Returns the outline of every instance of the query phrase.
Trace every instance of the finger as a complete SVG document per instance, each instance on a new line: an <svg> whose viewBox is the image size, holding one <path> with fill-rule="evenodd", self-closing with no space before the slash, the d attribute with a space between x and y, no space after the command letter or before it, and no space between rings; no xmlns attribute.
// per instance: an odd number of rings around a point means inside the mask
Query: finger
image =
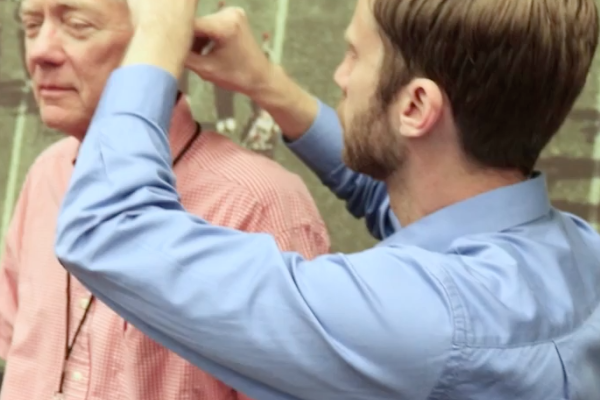
<svg viewBox="0 0 600 400"><path fill-rule="evenodd" d="M231 35L242 25L246 22L246 15L244 10L239 7L227 7L213 14L198 18L194 22L194 31L196 36L201 37L207 37L215 41L219 41Z"/></svg>

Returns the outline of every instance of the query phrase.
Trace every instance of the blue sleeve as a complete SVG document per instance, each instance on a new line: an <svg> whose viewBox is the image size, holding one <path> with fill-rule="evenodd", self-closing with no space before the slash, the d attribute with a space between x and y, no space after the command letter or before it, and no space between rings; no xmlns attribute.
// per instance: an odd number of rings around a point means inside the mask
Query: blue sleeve
<svg viewBox="0 0 600 400"><path fill-rule="evenodd" d="M325 255L308 262L296 253L281 253L271 235L245 233L208 224L205 220L185 212L178 199L166 133L176 93L176 80L164 71L150 66L130 66L113 72L79 154L77 164L58 219L56 254L62 265L102 301L145 334L232 387L256 399L364 400L400 398L426 398L439 378L451 347L452 329L449 306L439 282L421 266L438 262L429 255L383 246L353 255Z"/></svg>
<svg viewBox="0 0 600 400"><path fill-rule="evenodd" d="M300 138L293 142L286 142L287 146L310 168L314 171L323 183L332 190L337 197L345 201L349 212L357 218L365 218L368 229L375 238L383 239L391 235L401 227L399 222L391 209L386 184L367 176L353 171L342 162L343 136L342 128L336 111L319 100L319 113L309 130Z"/></svg>

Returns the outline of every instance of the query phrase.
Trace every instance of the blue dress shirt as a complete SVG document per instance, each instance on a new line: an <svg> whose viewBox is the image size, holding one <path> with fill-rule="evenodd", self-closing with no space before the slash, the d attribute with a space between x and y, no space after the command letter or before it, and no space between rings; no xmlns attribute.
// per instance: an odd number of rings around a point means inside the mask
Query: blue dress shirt
<svg viewBox="0 0 600 400"><path fill-rule="evenodd" d="M333 128L315 132L312 143L324 143L334 154L297 143L296 151L340 194L356 193L349 209L371 216L373 233L388 237L374 248L354 254L330 254L308 261L296 253L282 253L268 234L250 234L212 225L184 211L175 188L167 133L178 82L165 71L149 66L129 66L113 72L81 149L73 177L59 217L56 252L62 264L100 299L140 330L220 380L258 400L400 400L522 400L600 400L600 237L582 220L551 208L542 175L512 186L495 190L445 208L392 234L384 186L339 167L340 138L325 138L340 132Z"/></svg>

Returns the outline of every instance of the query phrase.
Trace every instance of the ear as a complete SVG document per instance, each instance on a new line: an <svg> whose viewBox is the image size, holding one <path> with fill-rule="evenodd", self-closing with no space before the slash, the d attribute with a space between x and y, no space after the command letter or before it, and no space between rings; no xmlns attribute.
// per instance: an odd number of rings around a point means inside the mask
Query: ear
<svg viewBox="0 0 600 400"><path fill-rule="evenodd" d="M399 130L401 135L407 137L420 137L424 136L430 132L441 117L444 98L440 87L434 82L428 79L418 78L413 80L401 90L395 105L395 112L399 117Z"/></svg>

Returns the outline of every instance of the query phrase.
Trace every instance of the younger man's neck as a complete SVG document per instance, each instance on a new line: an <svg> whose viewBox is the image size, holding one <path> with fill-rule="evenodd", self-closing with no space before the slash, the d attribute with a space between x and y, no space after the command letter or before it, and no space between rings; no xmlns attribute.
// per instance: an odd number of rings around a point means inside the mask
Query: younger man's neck
<svg viewBox="0 0 600 400"><path fill-rule="evenodd" d="M448 168L438 168L433 171L421 171L413 174L407 167L406 170L392 176L386 181L392 209L403 227L407 226L439 210L489 191L521 182L526 179L519 171L505 171L488 169L468 170L461 168L456 168L452 170Z"/></svg>

